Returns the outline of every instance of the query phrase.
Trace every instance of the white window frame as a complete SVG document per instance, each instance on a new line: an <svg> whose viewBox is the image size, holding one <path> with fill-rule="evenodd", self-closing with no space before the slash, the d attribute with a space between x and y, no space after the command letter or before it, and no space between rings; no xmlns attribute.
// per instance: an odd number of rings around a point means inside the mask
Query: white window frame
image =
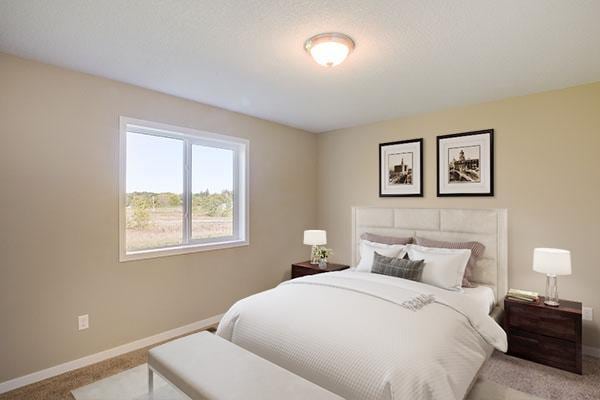
<svg viewBox="0 0 600 400"><path fill-rule="evenodd" d="M249 141L245 139L160 123L131 118L121 116L120 121L120 165L119 188L119 253L121 262L213 250L244 246L249 245ZM183 204L182 237L183 243L179 245L133 251L126 251L126 209L127 195L126 191L127 141L127 132L133 132L162 137L178 139L183 141ZM228 237L200 239L191 239L191 206L192 196L191 189L192 181L191 177L192 151L192 145L202 145L232 150L234 154L234 204L233 235Z"/></svg>

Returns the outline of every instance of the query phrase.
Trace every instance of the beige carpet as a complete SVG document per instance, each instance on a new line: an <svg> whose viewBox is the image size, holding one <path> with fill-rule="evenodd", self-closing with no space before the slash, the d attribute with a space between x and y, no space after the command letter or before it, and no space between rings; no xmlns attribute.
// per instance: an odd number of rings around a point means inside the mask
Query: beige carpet
<svg viewBox="0 0 600 400"><path fill-rule="evenodd" d="M524 392L533 394L547 400L600 400L600 359L587 356L583 356L583 376L571 373L495 352L490 360L485 364L480 376L489 381Z"/></svg>

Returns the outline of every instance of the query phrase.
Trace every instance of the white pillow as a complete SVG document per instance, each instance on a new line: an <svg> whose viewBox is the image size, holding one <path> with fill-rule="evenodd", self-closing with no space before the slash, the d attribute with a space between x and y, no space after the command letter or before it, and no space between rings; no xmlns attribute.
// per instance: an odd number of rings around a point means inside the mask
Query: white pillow
<svg viewBox="0 0 600 400"><path fill-rule="evenodd" d="M371 242L364 239L360 241L359 251L360 257L360 261L356 267L356 271L363 272L371 272L374 259L374 254L376 250L381 255L389 257L396 257L401 258L405 256L406 252L406 245L393 245Z"/></svg>
<svg viewBox="0 0 600 400"><path fill-rule="evenodd" d="M467 263L471 255L471 249L455 249L433 248L409 244L406 249L408 255L411 260L424 260L425 262L421 280L424 283L428 284L449 290L460 290L462 285L462 280Z"/></svg>

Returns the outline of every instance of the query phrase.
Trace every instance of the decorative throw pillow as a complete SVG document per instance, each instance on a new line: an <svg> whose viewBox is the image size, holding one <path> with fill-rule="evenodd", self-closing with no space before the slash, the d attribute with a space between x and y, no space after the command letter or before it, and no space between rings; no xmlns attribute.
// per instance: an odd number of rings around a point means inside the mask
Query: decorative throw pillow
<svg viewBox="0 0 600 400"><path fill-rule="evenodd" d="M464 274L462 282L462 287L473 287L476 286L469 281L472 279L472 274L478 260L483 254L485 250L485 247L482 243L474 241L464 242L454 242L434 240L420 237L416 237L415 240L417 245L436 248L459 249L467 249L471 250L471 256L468 261Z"/></svg>
<svg viewBox="0 0 600 400"><path fill-rule="evenodd" d="M365 240L361 240L359 248L360 256L360 261L356 267L356 271L361 272L371 272L374 259L374 253L376 251L385 256L392 257L404 257L406 245L390 245L372 242Z"/></svg>
<svg viewBox="0 0 600 400"><path fill-rule="evenodd" d="M471 250L467 249L456 249L434 248L425 247L411 244L407 246L406 250L411 260L424 260L425 264L422 275L421 282L442 288L448 290L460 290L465 268L471 254Z"/></svg>
<svg viewBox="0 0 600 400"><path fill-rule="evenodd" d="M397 244L404 245L408 244L413 243L413 237L401 237L387 236L370 233L363 233L360 237L361 239L366 240L372 242L391 245L395 245Z"/></svg>
<svg viewBox="0 0 600 400"><path fill-rule="evenodd" d="M420 281L424 266L425 265L423 260L414 260L414 261L402 258L391 257L387 257L375 252L373 264L371 273L374 273L392 276L416 281Z"/></svg>

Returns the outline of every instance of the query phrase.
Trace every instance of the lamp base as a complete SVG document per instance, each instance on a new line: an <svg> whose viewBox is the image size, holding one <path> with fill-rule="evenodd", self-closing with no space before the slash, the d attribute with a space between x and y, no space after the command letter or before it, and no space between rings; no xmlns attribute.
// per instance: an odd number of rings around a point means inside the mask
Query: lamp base
<svg viewBox="0 0 600 400"><path fill-rule="evenodd" d="M544 303L545 305L553 307L558 307L560 305L559 302L554 301L550 300L545 300Z"/></svg>
<svg viewBox="0 0 600 400"><path fill-rule="evenodd" d="M554 307L558 307L559 305L558 289L557 282L557 276L548 274L546 277L547 278L546 287L545 299L544 304L548 306Z"/></svg>

